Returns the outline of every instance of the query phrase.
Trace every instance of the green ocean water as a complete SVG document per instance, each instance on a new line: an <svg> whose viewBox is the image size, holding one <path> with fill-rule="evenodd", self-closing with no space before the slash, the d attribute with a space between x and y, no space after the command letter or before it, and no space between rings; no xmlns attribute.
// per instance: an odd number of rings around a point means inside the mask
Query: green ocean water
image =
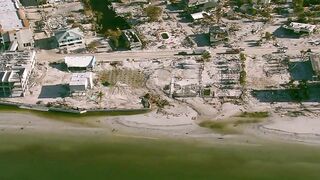
<svg viewBox="0 0 320 180"><path fill-rule="evenodd" d="M247 180L294 180L298 179L305 180L315 180L320 179L320 147L298 144L267 142L263 140L257 140L258 144L248 145L223 143L223 140L212 140L220 143L209 143L186 139L182 140L164 139L156 140L114 136L110 134L100 135L52 134L40 133L26 133L20 130L15 133L10 133L0 127L0 180L96 180L119 179L170 179L177 180L193 179L236 180L240 179ZM36 117L55 119L59 121L84 121L88 118L92 120L96 115L85 117L80 117L72 115L67 116L63 113L42 113L1 106L0 112L21 113L31 114Z"/></svg>
<svg viewBox="0 0 320 180"><path fill-rule="evenodd" d="M133 179L240 179L291 180L299 179L303 180L310 179L320 179L320 148L304 145L296 145L273 143L263 143L259 145L238 145L197 143L174 140L155 140L128 138L108 136L102 137L53 136L38 135L34 136L24 134L18 135L12 135L0 133L0 180L7 180L82 180Z"/></svg>

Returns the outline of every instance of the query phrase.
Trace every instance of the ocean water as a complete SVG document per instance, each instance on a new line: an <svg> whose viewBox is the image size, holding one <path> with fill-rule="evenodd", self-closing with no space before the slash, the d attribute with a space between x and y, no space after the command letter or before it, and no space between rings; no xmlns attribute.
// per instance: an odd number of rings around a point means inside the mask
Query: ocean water
<svg viewBox="0 0 320 180"><path fill-rule="evenodd" d="M88 180L125 179L214 179L222 180L228 179L283 180L288 179L293 180L320 179L320 148L304 145L297 145L273 143L264 143L257 145L208 144L165 139L161 140L142 139L107 136L82 136L44 135L8 134L1 132L0 137L0 180L7 180Z"/></svg>

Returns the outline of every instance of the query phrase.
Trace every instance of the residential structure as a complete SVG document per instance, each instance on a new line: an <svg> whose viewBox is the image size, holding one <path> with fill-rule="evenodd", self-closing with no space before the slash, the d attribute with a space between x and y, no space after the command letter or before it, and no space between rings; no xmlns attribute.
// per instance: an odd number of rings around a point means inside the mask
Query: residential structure
<svg viewBox="0 0 320 180"><path fill-rule="evenodd" d="M87 72L83 73L73 73L69 84L70 94L74 96L77 95L85 95L86 90L89 89L93 88L93 77L92 72Z"/></svg>
<svg viewBox="0 0 320 180"><path fill-rule="evenodd" d="M191 17L194 21L202 19L206 16L210 16L210 14L206 12L202 11L200 12L199 12L191 14Z"/></svg>
<svg viewBox="0 0 320 180"><path fill-rule="evenodd" d="M207 3L211 1L209 0L185 0L186 5L189 7L197 6L206 4Z"/></svg>
<svg viewBox="0 0 320 180"><path fill-rule="evenodd" d="M283 28L294 31L296 33L306 33L310 34L314 32L315 32L316 28L316 25L307 24L301 23L292 22L288 25L283 25Z"/></svg>
<svg viewBox="0 0 320 180"><path fill-rule="evenodd" d="M0 49L4 50L8 49L13 50L23 50L32 48L34 46L33 33L30 28L28 20L26 18L24 11L20 6L19 1L15 0L0 0Z"/></svg>
<svg viewBox="0 0 320 180"><path fill-rule="evenodd" d="M141 49L142 47L142 43L141 41L134 30L132 29L128 29L126 30L122 30L123 34L122 34L126 42L127 41L129 44L129 48L132 49Z"/></svg>
<svg viewBox="0 0 320 180"><path fill-rule="evenodd" d="M60 30L54 33L55 38L57 43L57 45L59 48L62 47L75 46L79 45L83 45L84 43L83 37L84 38L83 34L79 28L76 28L72 29Z"/></svg>
<svg viewBox="0 0 320 180"><path fill-rule="evenodd" d="M24 95L28 87L29 78L34 67L35 63L35 51L19 51L17 52L7 52L0 55L0 97L19 97Z"/></svg>
<svg viewBox="0 0 320 180"><path fill-rule="evenodd" d="M211 28L210 26L209 32L209 36L210 44L213 46L215 46L228 41L228 31L227 27L217 26L212 26Z"/></svg>
<svg viewBox="0 0 320 180"><path fill-rule="evenodd" d="M69 70L92 70L95 66L96 60L95 56L66 56L65 59L65 63L67 66Z"/></svg>

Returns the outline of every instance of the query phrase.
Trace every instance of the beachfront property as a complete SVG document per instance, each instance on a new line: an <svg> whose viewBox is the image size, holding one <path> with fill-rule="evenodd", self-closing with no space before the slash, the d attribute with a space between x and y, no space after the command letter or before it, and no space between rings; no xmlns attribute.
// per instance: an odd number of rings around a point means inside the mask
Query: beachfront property
<svg viewBox="0 0 320 180"><path fill-rule="evenodd" d="M95 56L66 56L64 60L64 61L66 65L69 70L78 71L84 70L86 71L95 69L94 68L96 63L96 59Z"/></svg>
<svg viewBox="0 0 320 180"><path fill-rule="evenodd" d="M135 31L132 29L122 30L122 35L126 42L128 42L130 50L131 49L141 49L142 47L142 43Z"/></svg>
<svg viewBox="0 0 320 180"><path fill-rule="evenodd" d="M69 85L70 93L72 96L85 95L86 90L88 89L92 89L93 87L93 76L92 72L86 72L84 73L73 73L70 80Z"/></svg>
<svg viewBox="0 0 320 180"><path fill-rule="evenodd" d="M34 46L33 33L29 26L29 23L26 17L24 10L20 6L19 1L15 0L0 0L0 50L6 50L8 49L12 51L17 50L23 50L30 49Z"/></svg>
<svg viewBox="0 0 320 180"><path fill-rule="evenodd" d="M296 33L306 33L310 34L314 32L315 32L317 26L315 25L300 23L292 22L288 25L283 25L283 28L290 30Z"/></svg>
<svg viewBox="0 0 320 180"><path fill-rule="evenodd" d="M76 28L72 29L67 29L56 31L54 34L57 44L58 48L71 46L83 45L84 43L84 36L80 29L79 28Z"/></svg>
<svg viewBox="0 0 320 180"><path fill-rule="evenodd" d="M215 46L228 41L228 29L226 27L218 26L211 26L209 30L209 39L211 46Z"/></svg>
<svg viewBox="0 0 320 180"><path fill-rule="evenodd" d="M35 64L35 51L20 51L16 52L6 52L0 55L0 97L19 97L23 96L28 89L28 85L29 79Z"/></svg>

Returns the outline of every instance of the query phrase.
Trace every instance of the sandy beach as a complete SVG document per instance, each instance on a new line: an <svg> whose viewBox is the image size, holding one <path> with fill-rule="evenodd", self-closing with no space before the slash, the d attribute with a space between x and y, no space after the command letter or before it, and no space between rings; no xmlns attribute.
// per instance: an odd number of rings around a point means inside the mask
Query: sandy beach
<svg viewBox="0 0 320 180"><path fill-rule="evenodd" d="M120 136L147 139L182 139L194 141L233 143L255 144L261 140L274 141L280 141L311 144L320 144L320 119L315 117L282 117L276 114L271 114L271 116L264 119L261 123L257 123L242 125L236 128L242 130L237 133L230 134L218 132L209 128L199 127L198 122L200 117L195 110L185 105L176 105L175 107L167 108L163 110L154 111L144 114L125 116L92 116L76 117L68 116L64 117L60 115L54 116L54 114L40 114L29 111L10 111L2 110L0 118L0 134L15 134L20 135L27 134L58 135L83 136ZM234 116L237 113L241 112L241 108L230 104L225 104L214 117L223 121ZM204 118L208 118L208 112Z"/></svg>

